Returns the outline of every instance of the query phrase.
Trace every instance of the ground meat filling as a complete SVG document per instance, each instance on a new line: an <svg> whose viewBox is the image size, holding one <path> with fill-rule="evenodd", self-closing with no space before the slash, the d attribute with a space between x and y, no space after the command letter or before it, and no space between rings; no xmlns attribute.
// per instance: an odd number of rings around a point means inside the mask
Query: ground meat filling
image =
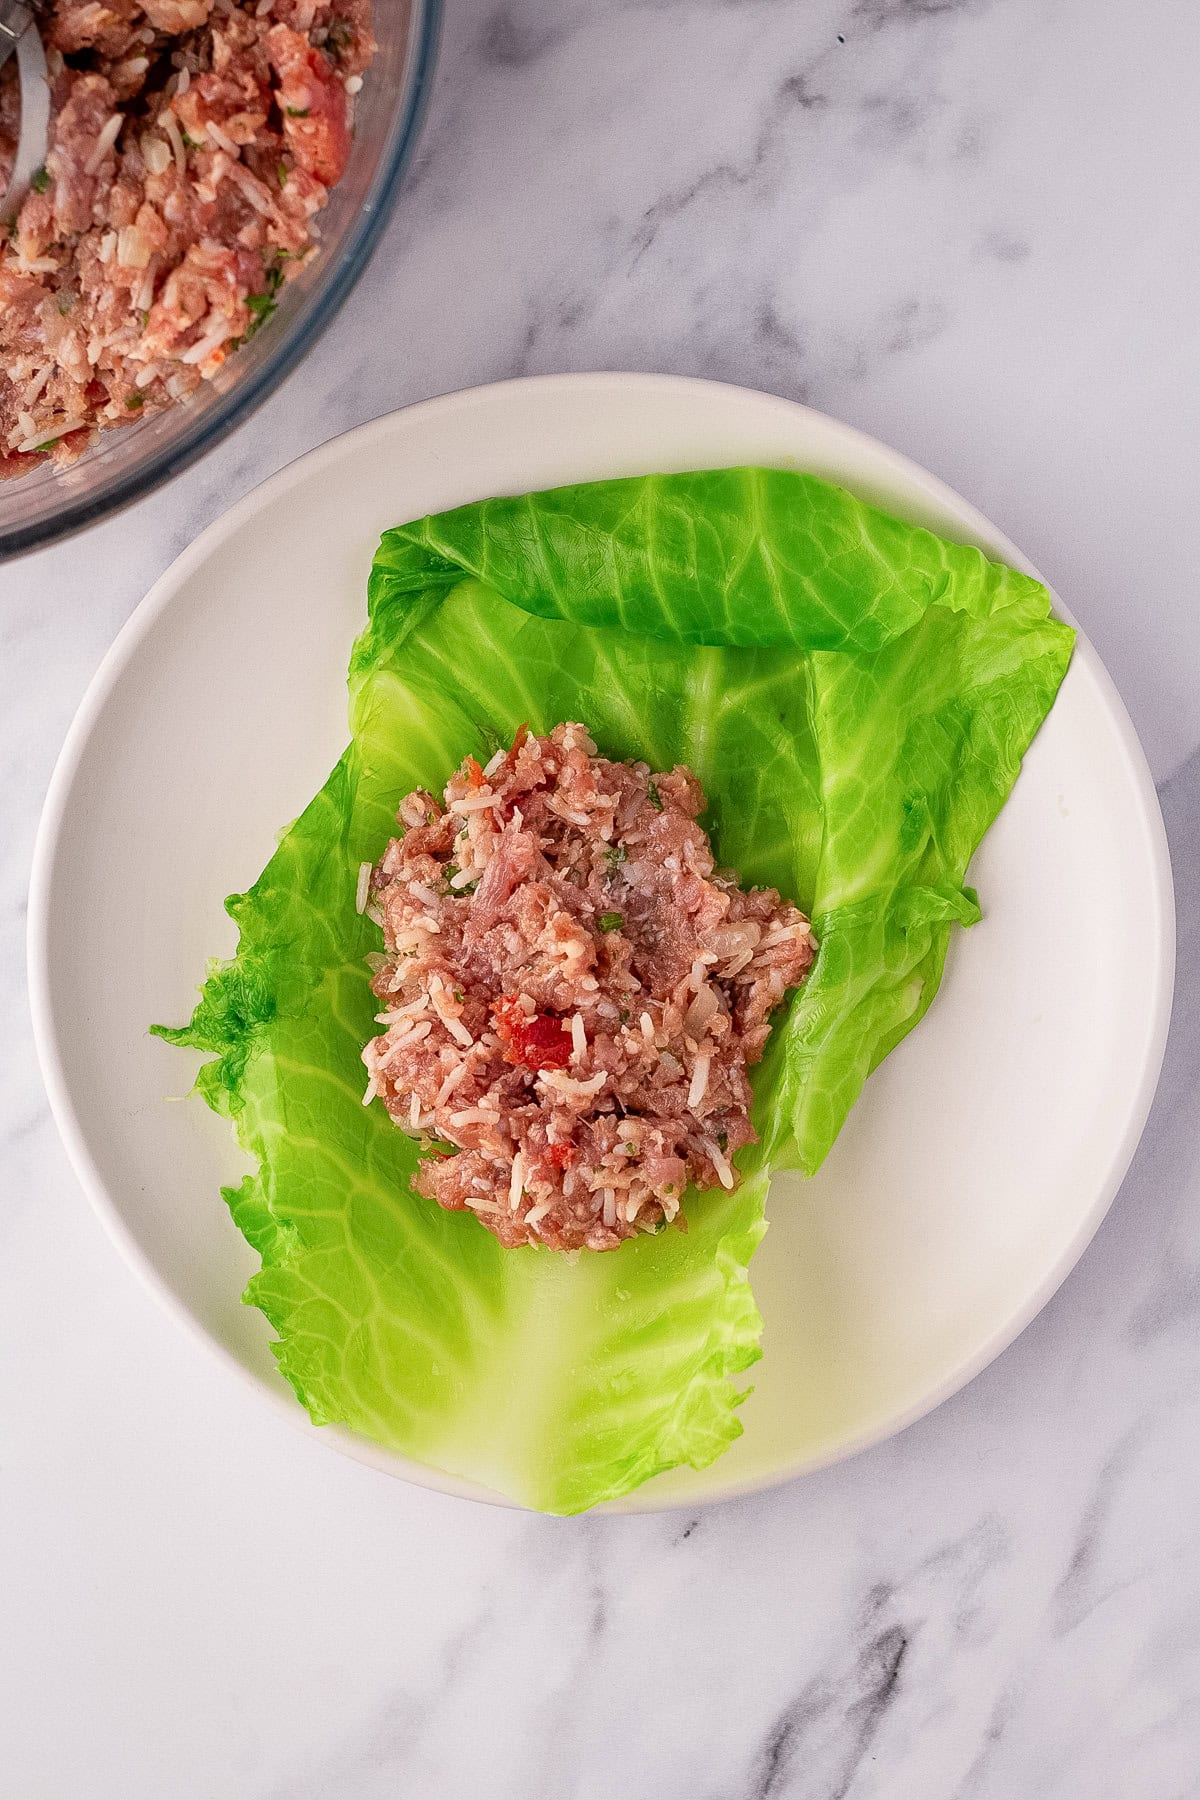
<svg viewBox="0 0 1200 1800"><path fill-rule="evenodd" d="M736 1186L735 1152L753 1139L747 1068L763 1055L771 1012L811 965L816 948L807 918L771 889L742 890L730 873L715 871L707 835L696 822L707 802L688 768L653 775L646 764L605 761L582 725L567 722L543 738L522 733L484 768L469 756L439 800L418 790L399 809L405 835L391 842L377 866L360 870L358 901L383 928L386 953L373 959L382 1033L366 1046L367 1103L379 1096L399 1126L433 1144L414 1181L417 1191L450 1210L470 1209L503 1244L604 1250L677 1218L684 1187Z"/></svg>
<svg viewBox="0 0 1200 1800"><path fill-rule="evenodd" d="M0 478L20 475L47 459L70 463L100 427L128 422L187 395L265 320L282 285L317 252L318 215L347 164L355 93L375 50L367 0L95 0L50 0L39 13L51 79L51 131L47 157L0 251ZM0 190L14 156L17 124L16 66L12 58L0 73Z"/></svg>

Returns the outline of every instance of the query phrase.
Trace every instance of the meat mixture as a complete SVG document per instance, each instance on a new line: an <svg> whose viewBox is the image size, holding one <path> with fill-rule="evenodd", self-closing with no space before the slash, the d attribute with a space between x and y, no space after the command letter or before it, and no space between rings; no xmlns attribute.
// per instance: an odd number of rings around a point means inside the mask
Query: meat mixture
<svg viewBox="0 0 1200 1800"><path fill-rule="evenodd" d="M317 251L318 216L348 159L354 99L375 48L366 0L55 0L40 14L52 84L51 142L45 162L0 250L0 477L20 475L46 458L69 463L86 447L96 427L124 423L185 396L218 368L273 310L278 289ZM17 92L15 59L0 74L0 190L15 152Z"/></svg>
<svg viewBox="0 0 1200 1800"><path fill-rule="evenodd" d="M735 1153L753 1139L747 1071L763 1054L771 1013L812 964L816 946L806 917L771 889L742 890L735 874L715 869L708 837L697 821L707 802L696 777L682 765L667 772L601 758L583 725L566 722L542 738L522 732L484 768L469 756L439 799L419 790L399 808L403 834L359 874L358 902L383 929L385 951L371 957L382 1031L362 1052L369 1075L364 1104L380 1097L397 1124L430 1146L413 1183L418 1192L450 1210L470 1209L506 1247L535 1242L560 1250L605 1249L676 1219L685 1187L736 1186Z"/></svg>

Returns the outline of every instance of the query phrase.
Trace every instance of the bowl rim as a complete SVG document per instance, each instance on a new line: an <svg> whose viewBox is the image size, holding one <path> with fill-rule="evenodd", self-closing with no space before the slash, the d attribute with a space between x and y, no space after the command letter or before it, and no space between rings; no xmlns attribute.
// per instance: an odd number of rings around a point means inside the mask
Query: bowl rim
<svg viewBox="0 0 1200 1800"><path fill-rule="evenodd" d="M48 547L125 510L169 482L216 447L255 412L313 348L342 307L363 272L398 201L401 186L424 120L433 86L443 13L443 0L410 0L410 75L391 148L378 167L368 193L332 265L327 282L314 295L310 307L293 331L284 331L261 363L182 430L161 455L113 478L94 493L65 502L44 518L6 530L0 524L0 565Z"/></svg>
<svg viewBox="0 0 1200 1800"><path fill-rule="evenodd" d="M107 1233L138 1277L177 1323L295 1428L308 1436L317 1429L289 1392L270 1387L212 1334L177 1295L138 1243L93 1159L59 1055L50 987L49 893L68 803L95 729L118 682L157 618L173 604L189 576L260 507L354 444L385 437L396 415L438 415L498 390L639 386L650 403L655 394L686 389L750 394L815 420L843 443L885 456L914 490L954 508L970 532L989 542L1004 561L1041 581L1036 569L1004 533L946 483L879 439L802 404L762 390L695 377L610 371L528 376L451 391L378 417L310 449L259 484L207 527L164 571L126 621L98 668L68 730L46 793L32 858L27 927L28 985L36 1051L50 1105L73 1170ZM1112 1206L1141 1140L1158 1085L1171 1015L1175 976L1176 922L1174 888L1166 831L1151 771L1127 710L1098 653L1055 593L1055 611L1078 632L1073 659L1096 685L1139 803L1156 912L1146 919L1147 967L1154 971L1146 998L1143 1063L1129 1094L1124 1126L1106 1178L1075 1233L1016 1312L903 1413L887 1415L821 1455L800 1456L765 1473L714 1481L711 1491L694 1496L654 1495L652 1483L592 1510L633 1514L701 1508L772 1489L850 1458L899 1434L967 1386L1020 1336L1071 1273ZM429 1490L518 1510L520 1502L376 1444L341 1425L321 1426L321 1439L362 1464Z"/></svg>

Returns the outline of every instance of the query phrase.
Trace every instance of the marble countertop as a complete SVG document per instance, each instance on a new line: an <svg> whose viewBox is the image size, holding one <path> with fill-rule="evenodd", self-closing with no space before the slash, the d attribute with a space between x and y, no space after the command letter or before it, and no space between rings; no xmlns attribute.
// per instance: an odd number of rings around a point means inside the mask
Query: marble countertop
<svg viewBox="0 0 1200 1800"><path fill-rule="evenodd" d="M439 80L418 160L383 246L346 309L305 366L223 450L155 497L81 539L0 570L0 1557L0 1791L16 1800L898 1800L1179 1800L1200 1794L1200 908L1200 612L1195 600L1196 446L1200 439L1200 13L1169 0L450 0ZM1109 1219L1067 1285L1011 1350L957 1398L889 1444L802 1483L695 1516L546 1520L410 1491L291 1431L163 1316L105 1239L65 1164L34 1065L24 997L24 897L36 815L67 723L104 650L145 589L196 532L275 467L347 426L420 397L521 372L598 367L677 370L797 395L888 440L948 480L1006 530L1049 576L1098 646L1126 699L1160 784L1180 893L1180 987L1163 1083L1142 1148Z"/></svg>

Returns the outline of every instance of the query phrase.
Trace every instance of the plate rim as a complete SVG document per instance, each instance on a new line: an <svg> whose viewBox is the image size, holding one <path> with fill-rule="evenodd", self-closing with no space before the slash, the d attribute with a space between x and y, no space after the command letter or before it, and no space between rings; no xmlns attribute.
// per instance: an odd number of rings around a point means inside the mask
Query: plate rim
<svg viewBox="0 0 1200 1800"><path fill-rule="evenodd" d="M50 993L49 897L67 809L90 743L114 689L159 617L175 603L192 574L249 520L313 471L387 435L395 420L437 416L513 390L640 388L647 394L715 391L753 398L815 423L830 442L884 457L912 488L951 508L1010 564L1042 581L1034 565L981 511L923 466L872 435L795 400L739 384L662 373L595 371L525 376L456 389L378 416L305 451L239 498L175 557L129 614L88 684L56 758L36 832L28 890L27 975L35 1048L50 1108L74 1174L106 1232L143 1285L178 1324L297 1430L382 1473L432 1491L522 1511L520 1504L475 1483L406 1457L338 1425L315 1426L293 1395L263 1379L212 1334L176 1293L136 1239L95 1162L62 1065ZM1111 1208L1141 1140L1158 1085L1171 1017L1175 971L1175 899L1168 843L1155 785L1140 741L1115 684L1089 639L1052 589L1056 612L1079 632L1072 663L1088 669L1138 798L1157 910L1144 933L1153 980L1142 1067L1129 1092L1124 1130L1104 1181L1072 1237L1024 1302L997 1330L909 1407L874 1422L825 1452L802 1456L767 1472L714 1481L710 1491L687 1497L653 1495L653 1482L598 1509L632 1514L704 1507L766 1491L844 1461L901 1433L970 1384L1022 1334L1072 1272Z"/></svg>

